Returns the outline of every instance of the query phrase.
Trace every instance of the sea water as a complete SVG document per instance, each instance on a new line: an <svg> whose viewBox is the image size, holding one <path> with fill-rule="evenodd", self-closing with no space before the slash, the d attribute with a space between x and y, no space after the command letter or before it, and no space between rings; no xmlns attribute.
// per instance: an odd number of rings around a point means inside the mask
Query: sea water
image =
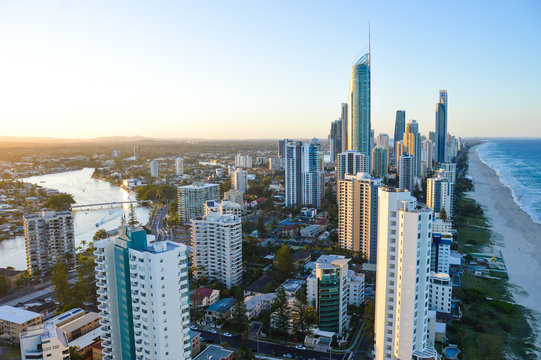
<svg viewBox="0 0 541 360"><path fill-rule="evenodd" d="M477 150L481 161L494 170L497 174L502 184L510 189L515 202L529 215L534 222L541 223L541 139L515 139L511 140L491 140L479 146Z"/></svg>

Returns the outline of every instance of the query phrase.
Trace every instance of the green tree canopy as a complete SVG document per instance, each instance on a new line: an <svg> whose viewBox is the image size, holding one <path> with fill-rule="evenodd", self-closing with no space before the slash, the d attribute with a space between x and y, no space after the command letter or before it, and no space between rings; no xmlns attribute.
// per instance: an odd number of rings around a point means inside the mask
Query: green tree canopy
<svg viewBox="0 0 541 360"><path fill-rule="evenodd" d="M103 229L98 229L100 230L97 230L93 237L93 241L96 241L107 238L109 237L107 231Z"/></svg>
<svg viewBox="0 0 541 360"><path fill-rule="evenodd" d="M274 264L274 270L278 278L283 281L292 276L293 269L293 252L291 248L285 243L276 253Z"/></svg>
<svg viewBox="0 0 541 360"><path fill-rule="evenodd" d="M47 208L50 208L55 211L61 211L68 210L75 201L72 195L70 194L65 193L61 193L61 194L50 197L46 202L44 206Z"/></svg>
<svg viewBox="0 0 541 360"><path fill-rule="evenodd" d="M288 336L289 332L290 325L291 309L290 309L286 293L284 288L281 285L276 291L276 298L274 299L273 306L276 309L273 315L273 319L271 327L273 332L279 335Z"/></svg>

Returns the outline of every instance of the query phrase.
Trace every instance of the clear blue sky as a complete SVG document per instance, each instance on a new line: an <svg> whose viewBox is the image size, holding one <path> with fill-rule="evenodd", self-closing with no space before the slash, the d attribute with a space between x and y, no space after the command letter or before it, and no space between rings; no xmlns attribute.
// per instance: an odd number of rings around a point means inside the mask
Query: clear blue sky
<svg viewBox="0 0 541 360"><path fill-rule="evenodd" d="M338 116L340 103L346 100L351 65L368 45L367 29L370 20L372 33L372 125L376 131L392 134L396 109L406 109L407 119L417 119L423 134L434 128L434 111L439 89L447 89L449 93L448 131L459 136L541 136L541 2L537 1L278 1L2 1L0 7L0 135L72 137L82 138L113 135L167 137L234 138L326 137L332 120Z"/></svg>

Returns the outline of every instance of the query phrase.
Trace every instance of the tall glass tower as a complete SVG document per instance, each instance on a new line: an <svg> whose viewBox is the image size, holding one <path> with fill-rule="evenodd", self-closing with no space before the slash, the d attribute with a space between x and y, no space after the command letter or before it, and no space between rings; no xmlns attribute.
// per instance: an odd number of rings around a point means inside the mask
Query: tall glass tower
<svg viewBox="0 0 541 360"><path fill-rule="evenodd" d="M355 64L352 68L351 74L349 98L348 145L348 150L354 150L363 154L369 159L371 154L370 143L371 120L370 97L370 53L365 53Z"/></svg>
<svg viewBox="0 0 541 360"><path fill-rule="evenodd" d="M403 135L405 131L405 110L397 110L396 115L395 124L394 137L393 142L394 140L394 147L395 153L397 149L396 144L397 142L403 140Z"/></svg>
<svg viewBox="0 0 541 360"><path fill-rule="evenodd" d="M447 90L440 90L439 95L439 101L436 105L435 133L436 162L440 163L448 162L447 155Z"/></svg>

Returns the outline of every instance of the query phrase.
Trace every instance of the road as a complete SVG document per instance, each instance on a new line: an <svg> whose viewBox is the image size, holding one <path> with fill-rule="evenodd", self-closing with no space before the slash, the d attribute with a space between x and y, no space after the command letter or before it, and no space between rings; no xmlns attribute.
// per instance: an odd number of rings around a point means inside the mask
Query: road
<svg viewBox="0 0 541 360"><path fill-rule="evenodd" d="M327 352L320 352L307 349L303 350L297 349L293 346L289 346L250 339L248 342L248 346L255 352L263 354L282 356L286 354L290 354L292 358L300 359L341 360L346 360L350 353L342 354L331 354ZM195 330L201 333L201 337L205 339L212 339L212 342L216 344L227 342L228 347L239 349L241 344L241 339L237 334L230 338L219 333L214 334L205 330Z"/></svg>
<svg viewBox="0 0 541 360"><path fill-rule="evenodd" d="M154 212L154 215L150 222L150 228L153 235L158 235L163 224L163 220L167 213L168 206L167 205L158 209Z"/></svg>
<svg viewBox="0 0 541 360"><path fill-rule="evenodd" d="M50 281L47 281L40 284L36 284L31 288L22 290L22 293L20 292L6 296L0 299L0 305L14 306L20 303L29 303L39 298L46 298L51 296L54 292L54 287ZM77 273L69 273L68 276L69 282L73 285L77 278Z"/></svg>

